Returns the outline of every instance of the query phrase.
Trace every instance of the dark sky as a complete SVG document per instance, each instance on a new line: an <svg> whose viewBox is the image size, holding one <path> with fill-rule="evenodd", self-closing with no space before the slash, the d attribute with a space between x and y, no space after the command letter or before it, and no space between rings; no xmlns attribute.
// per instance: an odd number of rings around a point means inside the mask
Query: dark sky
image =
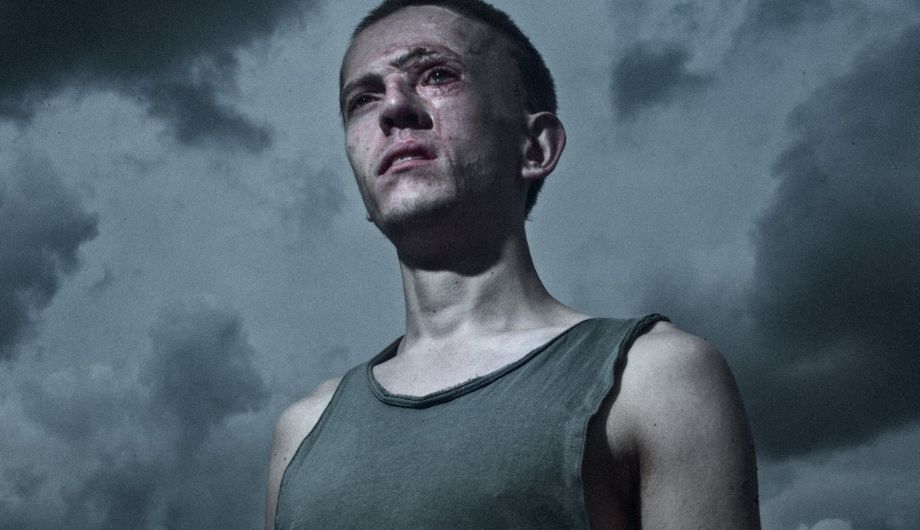
<svg viewBox="0 0 920 530"><path fill-rule="evenodd" d="M355 1L174 2L0 1L0 423L0 528L251 528L260 526L270 427L279 410L323 381L366 359L402 332L402 303L394 252L366 220L343 153L337 106L337 69L350 29L372 3ZM533 213L529 231L537 265L554 295L586 312L615 317L656 310L719 346L734 369L755 431L766 529L920 528L920 301L920 2L817 1L589 1L575 9L556 2L500 1L543 52L559 84L560 113L570 135L567 150Z"/></svg>

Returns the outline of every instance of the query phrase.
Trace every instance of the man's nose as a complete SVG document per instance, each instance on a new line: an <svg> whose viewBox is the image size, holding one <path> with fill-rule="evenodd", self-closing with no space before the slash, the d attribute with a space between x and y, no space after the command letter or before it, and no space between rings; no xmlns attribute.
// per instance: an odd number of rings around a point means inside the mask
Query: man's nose
<svg viewBox="0 0 920 530"><path fill-rule="evenodd" d="M432 120L430 115L417 94L401 79L391 79L387 81L385 97L379 118L381 128L386 135L390 135L394 129L427 129L432 127Z"/></svg>

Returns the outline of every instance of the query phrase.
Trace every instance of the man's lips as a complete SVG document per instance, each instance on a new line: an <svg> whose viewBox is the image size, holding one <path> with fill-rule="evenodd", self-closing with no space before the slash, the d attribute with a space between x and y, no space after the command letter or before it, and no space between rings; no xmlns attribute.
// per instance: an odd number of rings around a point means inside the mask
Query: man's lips
<svg viewBox="0 0 920 530"><path fill-rule="evenodd" d="M407 142L396 145L387 152L378 168L377 174L381 176L392 169L404 169L409 167L413 167L423 161L431 160L435 158L434 152L428 146L414 142Z"/></svg>

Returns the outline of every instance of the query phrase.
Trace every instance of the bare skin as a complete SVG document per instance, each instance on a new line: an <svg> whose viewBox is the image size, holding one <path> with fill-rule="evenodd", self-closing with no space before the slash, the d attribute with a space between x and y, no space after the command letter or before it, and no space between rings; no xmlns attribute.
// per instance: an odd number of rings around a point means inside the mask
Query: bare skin
<svg viewBox="0 0 920 530"><path fill-rule="evenodd" d="M343 111L348 155L371 221L393 242L400 260L406 311L406 332L394 358L374 367L375 379L391 393L423 396L506 366L587 317L551 297L539 279L531 259L524 228L526 191L530 183L551 174L565 145L565 131L553 114L523 111L521 90L507 90L520 84L503 41L486 26L441 8L427 6L402 9L364 30L353 43L343 63ZM711 345L664 322L635 341L618 384L590 425L583 470L586 505L593 528L759 528L753 446L739 395L723 358ZM280 416L273 433L265 527L272 530L282 472L333 396L339 380L333 378Z"/></svg>

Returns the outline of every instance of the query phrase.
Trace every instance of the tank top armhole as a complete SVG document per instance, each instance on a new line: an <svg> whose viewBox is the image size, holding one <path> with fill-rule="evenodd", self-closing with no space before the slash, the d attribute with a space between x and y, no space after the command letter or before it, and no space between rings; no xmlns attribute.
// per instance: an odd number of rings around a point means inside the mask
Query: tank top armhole
<svg viewBox="0 0 920 530"><path fill-rule="evenodd" d="M584 491L584 483L582 473L587 442L587 434L589 422L600 412L604 402L617 385L617 381L627 357L628 352L635 340L647 332L657 323L661 321L671 322L669 318L657 313L652 313L642 317L633 319L631 324L618 342L615 347L607 350L607 360L600 365L604 367L601 376L597 381L594 391L590 391L586 397L586 412L578 423L576 440L577 456L574 460L578 487L577 494L579 498L585 528L589 528L590 524Z"/></svg>
<svg viewBox="0 0 920 530"><path fill-rule="evenodd" d="M351 368L342 378L336 388L329 402L324 409L313 428L306 434L299 444L297 449L285 467L279 487L274 520L275 529L282 529L278 524L278 518L281 511L282 494L284 490L285 483L288 477L288 473L294 463L303 458L308 450L307 445L312 446L316 439L320 434L330 415L337 404L347 382L353 377L353 373L360 369L364 364Z"/></svg>

